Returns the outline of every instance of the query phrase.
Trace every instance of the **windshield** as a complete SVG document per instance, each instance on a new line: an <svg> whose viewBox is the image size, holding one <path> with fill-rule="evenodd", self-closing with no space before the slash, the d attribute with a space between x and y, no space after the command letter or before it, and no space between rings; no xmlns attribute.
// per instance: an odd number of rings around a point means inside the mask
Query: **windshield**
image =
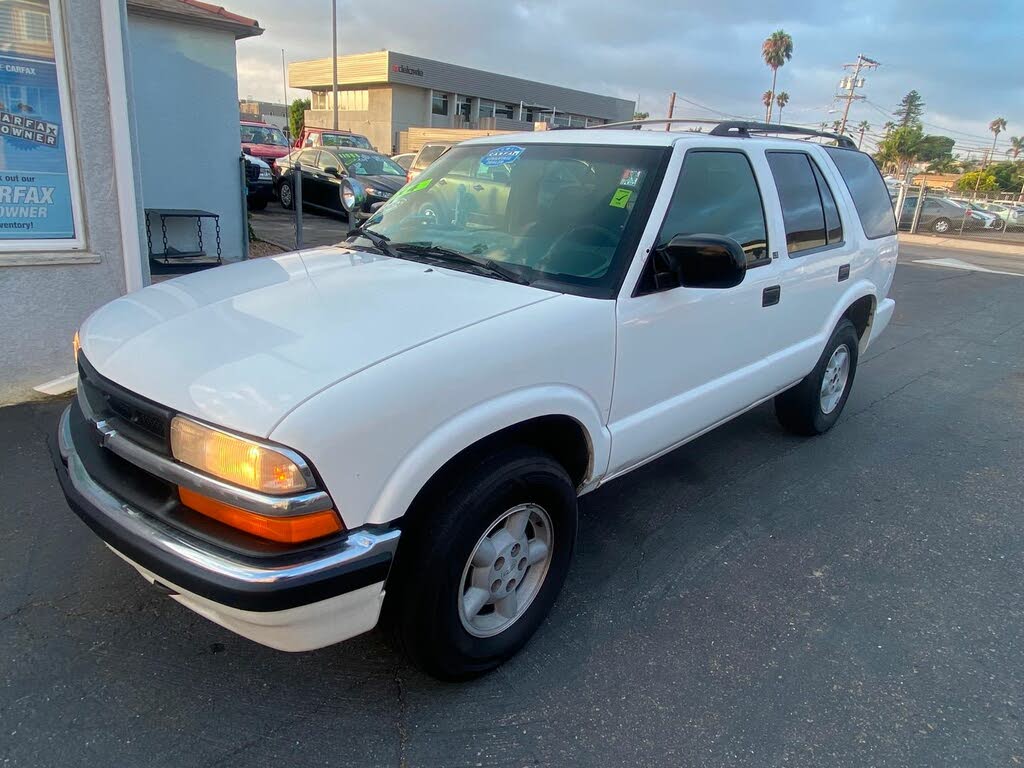
<svg viewBox="0 0 1024 768"><path fill-rule="evenodd" d="M669 149L657 147L601 146L531 143L523 145L462 145L454 148L398 193L368 220L366 227L388 239L393 250L400 256L403 245L447 250L507 266L531 283L557 283L560 290L610 297L618 285L643 226L649 206L659 182L661 163Z"/></svg>
<svg viewBox="0 0 1024 768"><path fill-rule="evenodd" d="M361 176L392 176L405 177L407 172L390 159L382 155L366 153L346 152L332 153L340 159L350 174Z"/></svg>
<svg viewBox="0 0 1024 768"><path fill-rule="evenodd" d="M284 134L280 129L272 127L241 125L241 142L244 144L259 144L281 146L290 146Z"/></svg>
<svg viewBox="0 0 1024 768"><path fill-rule="evenodd" d="M324 133L321 137L323 146L354 147L369 149L372 148L368 139L360 135L330 134Z"/></svg>

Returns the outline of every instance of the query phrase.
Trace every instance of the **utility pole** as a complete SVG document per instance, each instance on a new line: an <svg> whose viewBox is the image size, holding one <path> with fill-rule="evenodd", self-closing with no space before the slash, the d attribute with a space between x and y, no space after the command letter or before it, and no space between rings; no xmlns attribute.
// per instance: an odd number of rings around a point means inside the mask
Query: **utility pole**
<svg viewBox="0 0 1024 768"><path fill-rule="evenodd" d="M866 129L866 125L862 124L860 128L859 134L859 138L857 147L859 151L862 145L864 136Z"/></svg>
<svg viewBox="0 0 1024 768"><path fill-rule="evenodd" d="M844 77L840 82L839 86L845 93L838 94L835 98L844 99L846 103L838 132L841 134L845 133L846 126L851 105L854 100L862 100L867 97L855 95L855 89L864 87L864 80L860 75L862 69L872 69L878 67L879 63L859 53L856 62L852 64L843 64L844 69L853 69L853 74Z"/></svg>
<svg viewBox="0 0 1024 768"><path fill-rule="evenodd" d="M672 92L670 98L668 110L668 117L670 121L673 117L674 113L674 107L676 99L676 92ZM671 126L671 122L666 122L665 130L669 131Z"/></svg>
<svg viewBox="0 0 1024 768"><path fill-rule="evenodd" d="M290 135L290 110L288 102L287 87L287 79L285 57L284 49L282 47L281 52L282 74L283 95L284 99L283 99L286 111L285 117L286 119L286 125L289 130L285 131Z"/></svg>
<svg viewBox="0 0 1024 768"><path fill-rule="evenodd" d="M339 126L338 103L338 86L337 63L337 0L332 0L332 86L333 108L333 126L334 130L338 130Z"/></svg>

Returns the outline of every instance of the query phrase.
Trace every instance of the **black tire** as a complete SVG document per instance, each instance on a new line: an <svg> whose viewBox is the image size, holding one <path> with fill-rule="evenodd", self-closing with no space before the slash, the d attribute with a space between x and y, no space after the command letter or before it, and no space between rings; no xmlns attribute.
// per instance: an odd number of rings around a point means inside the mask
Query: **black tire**
<svg viewBox="0 0 1024 768"><path fill-rule="evenodd" d="M543 452L525 446L510 446L475 456L446 476L439 489L413 516L404 529L396 561L388 580L383 620L397 645L414 663L429 674L442 679L466 679L490 671L519 651L536 631L552 607L566 577L574 550L577 524L577 500L574 486L562 465ZM524 502L542 506L551 519L552 544L546 573L528 607L509 627L490 637L479 637L468 632L459 613L467 564L479 541L505 512Z"/></svg>
<svg viewBox="0 0 1024 768"><path fill-rule="evenodd" d="M286 209L293 209L294 205L294 191L291 182L287 180L282 180L278 188L278 196L282 206Z"/></svg>
<svg viewBox="0 0 1024 768"><path fill-rule="evenodd" d="M798 435L811 436L821 434L831 429L838 420L851 391L857 369L859 338L854 326L848 318L843 318L834 331L823 353L813 371L794 387L776 396L774 403L777 419L784 428ZM834 353L845 345L849 362L848 374L839 401L829 413L824 410L822 404L822 388L826 371Z"/></svg>
<svg viewBox="0 0 1024 768"><path fill-rule="evenodd" d="M931 226L932 231L939 234L947 234L952 228L952 223L948 218L940 217L933 222Z"/></svg>

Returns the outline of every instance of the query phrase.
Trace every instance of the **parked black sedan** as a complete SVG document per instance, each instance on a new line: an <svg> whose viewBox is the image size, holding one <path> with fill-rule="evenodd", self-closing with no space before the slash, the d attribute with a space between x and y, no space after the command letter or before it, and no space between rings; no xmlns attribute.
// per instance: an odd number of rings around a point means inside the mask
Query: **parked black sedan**
<svg viewBox="0 0 1024 768"><path fill-rule="evenodd" d="M370 215L374 206L388 199L406 183L406 172L391 159L374 151L351 147L297 149L275 163L277 193L283 206L290 209L294 207L296 198L295 169L298 164L301 168L302 206L363 219Z"/></svg>

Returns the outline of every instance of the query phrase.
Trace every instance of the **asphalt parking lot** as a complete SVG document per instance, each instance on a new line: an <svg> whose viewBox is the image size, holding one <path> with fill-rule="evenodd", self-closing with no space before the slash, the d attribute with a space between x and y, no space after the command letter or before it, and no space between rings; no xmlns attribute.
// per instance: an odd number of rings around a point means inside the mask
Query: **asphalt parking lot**
<svg viewBox="0 0 1024 768"><path fill-rule="evenodd" d="M284 208L276 201L270 201L264 210L250 212L250 219L253 230L259 238L270 242L289 250L296 249L295 220L295 212ZM303 248L334 244L345 239L349 228L348 220L342 216L304 210L303 215Z"/></svg>
<svg viewBox="0 0 1024 768"><path fill-rule="evenodd" d="M111 553L68 511L53 479L45 444L62 401L0 409L0 558L5 570L0 585L0 760L4 766L314 766L1024 766L1024 257L1003 257L1003 275L917 262L952 257L969 266L978 255L905 246L894 286L897 310L893 325L861 362L851 400L835 430L811 441L782 433L768 406L756 410L585 498L575 564L552 616L523 653L488 677L463 685L440 684L407 667L375 632L333 648L295 655L280 654L236 637L161 596Z"/></svg>

